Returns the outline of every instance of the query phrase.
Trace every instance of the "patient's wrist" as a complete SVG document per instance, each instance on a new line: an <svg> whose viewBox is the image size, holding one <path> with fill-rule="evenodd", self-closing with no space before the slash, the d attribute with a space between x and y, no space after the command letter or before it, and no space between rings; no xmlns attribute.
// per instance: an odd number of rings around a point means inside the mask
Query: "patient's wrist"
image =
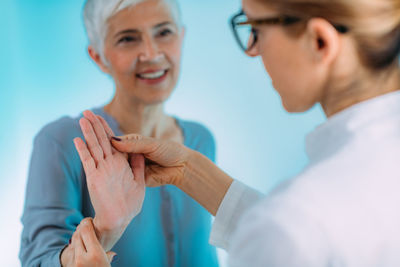
<svg viewBox="0 0 400 267"><path fill-rule="evenodd" d="M113 224L105 223L100 219L96 216L93 220L93 223L97 238L105 251L109 251L119 239L122 235L126 228L128 224L122 220Z"/></svg>

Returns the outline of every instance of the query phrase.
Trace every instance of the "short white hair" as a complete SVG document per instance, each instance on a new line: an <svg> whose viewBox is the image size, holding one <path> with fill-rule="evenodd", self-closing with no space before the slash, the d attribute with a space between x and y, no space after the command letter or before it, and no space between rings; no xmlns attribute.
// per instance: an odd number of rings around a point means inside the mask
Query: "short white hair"
<svg viewBox="0 0 400 267"><path fill-rule="evenodd" d="M83 17L86 30L89 40L90 44L94 49L98 53L99 53L105 63L104 52L104 43L107 33L108 29L107 20L119 12L125 9L136 5L147 0L86 0L84 7ZM171 11L176 20L177 24L180 26L182 25L181 16L181 12L177 0L162 0L168 3L171 7Z"/></svg>

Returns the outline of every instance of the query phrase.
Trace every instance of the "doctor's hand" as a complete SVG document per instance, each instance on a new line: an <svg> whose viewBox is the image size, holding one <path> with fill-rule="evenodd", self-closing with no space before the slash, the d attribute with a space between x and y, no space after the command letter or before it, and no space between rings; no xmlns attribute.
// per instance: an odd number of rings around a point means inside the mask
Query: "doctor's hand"
<svg viewBox="0 0 400 267"><path fill-rule="evenodd" d="M113 146L119 151L127 153L141 153L147 160L145 171L146 186L156 186L168 184L174 185L189 195L206 209L213 215L215 215L225 195L233 181L233 179L219 168L210 160L199 152L190 149L179 143L160 140L135 134L131 134L123 137L114 137L112 141Z"/></svg>
<svg viewBox="0 0 400 267"><path fill-rule="evenodd" d="M84 111L84 117L80 121L80 125L87 144L85 144L81 138L73 139L81 160L86 175L88 190L95 212L94 224L97 236L105 251L110 250L122 235L128 225L131 221L141 210L145 194L145 188L144 173L145 169L144 158L141 154L130 154L128 159L127 155L116 150L111 146L110 139L113 133L104 120L89 111Z"/></svg>
<svg viewBox="0 0 400 267"><path fill-rule="evenodd" d="M164 141L135 134L131 134L125 136L112 138L112 145L119 151L129 153L138 153L143 154L146 159L145 176L147 186L154 187L169 184L174 185L178 187L182 184L190 155L193 151L181 144L171 141Z"/></svg>

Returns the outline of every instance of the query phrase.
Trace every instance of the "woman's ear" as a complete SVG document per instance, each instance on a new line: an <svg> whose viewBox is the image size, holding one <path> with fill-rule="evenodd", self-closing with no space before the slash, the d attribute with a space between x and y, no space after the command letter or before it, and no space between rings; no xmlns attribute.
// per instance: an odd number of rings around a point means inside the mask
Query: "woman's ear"
<svg viewBox="0 0 400 267"><path fill-rule="evenodd" d="M307 42L312 56L315 61L324 65L330 65L337 57L339 53L340 41L340 33L335 29L333 25L326 20L321 18L312 18L308 23L306 31L309 38Z"/></svg>
<svg viewBox="0 0 400 267"><path fill-rule="evenodd" d="M184 39L186 35L186 28L187 27L183 26L182 25L181 30L182 39Z"/></svg>
<svg viewBox="0 0 400 267"><path fill-rule="evenodd" d="M109 68L108 68L106 64L104 64L103 60L99 53L98 54L91 44L88 48L88 53L91 58L99 67L104 73L110 74Z"/></svg>
<svg viewBox="0 0 400 267"><path fill-rule="evenodd" d="M179 30L179 36L181 44L183 44L183 43L185 40L186 33L186 29L185 26L182 26Z"/></svg>

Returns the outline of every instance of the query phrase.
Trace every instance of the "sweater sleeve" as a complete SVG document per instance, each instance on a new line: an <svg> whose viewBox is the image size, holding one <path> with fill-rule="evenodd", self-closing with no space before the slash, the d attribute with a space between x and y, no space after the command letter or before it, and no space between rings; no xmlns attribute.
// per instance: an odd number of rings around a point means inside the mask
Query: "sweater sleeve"
<svg viewBox="0 0 400 267"><path fill-rule="evenodd" d="M24 210L22 218L23 230L21 238L20 257L22 266L60 266L59 258L61 250L65 247L74 232L76 227L83 218L81 211L82 201L82 185L79 170L81 170L80 161L76 161L73 153L64 150L57 140L42 130L35 139L31 159L28 177Z"/></svg>

